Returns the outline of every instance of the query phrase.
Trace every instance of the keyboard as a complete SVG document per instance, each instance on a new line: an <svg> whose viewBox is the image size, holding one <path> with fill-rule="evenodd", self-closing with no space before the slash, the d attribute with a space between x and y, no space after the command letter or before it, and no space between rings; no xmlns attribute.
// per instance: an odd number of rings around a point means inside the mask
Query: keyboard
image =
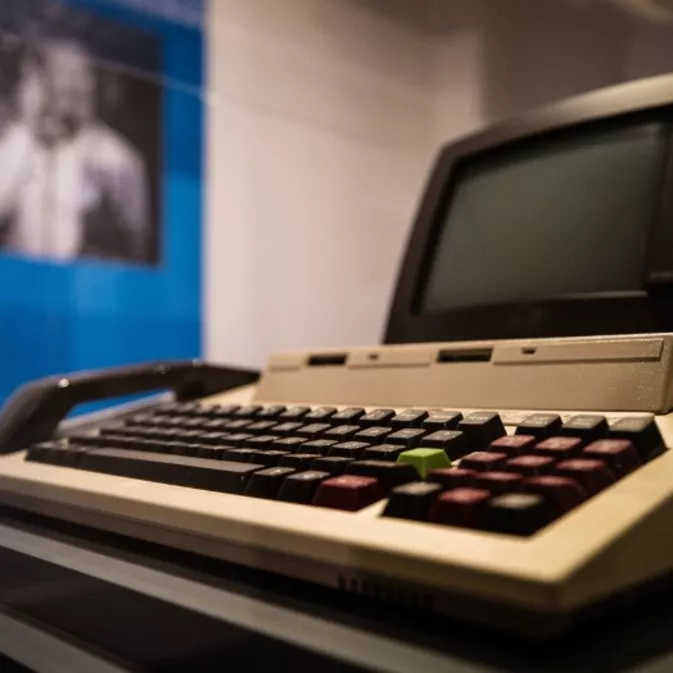
<svg viewBox="0 0 673 673"><path fill-rule="evenodd" d="M638 337L394 346L274 356L257 385L231 387L204 365L155 366L148 382L148 369L96 374L73 379L66 377L36 384L50 404L27 403L36 390L22 391L0 412L0 447L12 451L0 458L0 501L5 505L321 584L374 601L400 603L412 610L481 622L535 636L554 635L668 580L673 554L667 535L673 489L673 455L670 451L673 335ZM179 399L114 409L106 414L59 423L48 410L69 408L85 388L89 397L127 381L153 388L168 370ZM18 422L21 407L33 409L30 423ZM210 382L203 390L194 385L200 374Z"/></svg>

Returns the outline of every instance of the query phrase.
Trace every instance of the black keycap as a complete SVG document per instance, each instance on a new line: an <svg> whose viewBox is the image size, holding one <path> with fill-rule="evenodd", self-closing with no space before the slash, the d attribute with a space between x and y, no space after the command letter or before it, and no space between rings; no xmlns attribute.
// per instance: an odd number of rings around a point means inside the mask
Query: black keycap
<svg viewBox="0 0 673 673"><path fill-rule="evenodd" d="M172 442L163 446L164 450L157 452L160 453L168 453L175 455L197 457L200 449L202 445L195 443L190 443Z"/></svg>
<svg viewBox="0 0 673 673"><path fill-rule="evenodd" d="M256 413L256 418L259 420L273 420L278 418L280 414L284 412L286 408L284 405L269 405L264 407Z"/></svg>
<svg viewBox="0 0 673 673"><path fill-rule="evenodd" d="M232 433L227 436L225 443L230 446L239 447L243 447L246 441L253 436L249 433Z"/></svg>
<svg viewBox="0 0 673 673"><path fill-rule="evenodd" d="M424 410L413 409L409 409L395 415L389 422L392 428L397 430L402 429L420 427L422 423L428 416L428 412Z"/></svg>
<svg viewBox="0 0 673 673"><path fill-rule="evenodd" d="M79 466L81 469L169 484L236 494L242 493L251 474L263 467L257 464L241 463L231 461L211 460L194 457L158 454L110 449L92 449L84 454Z"/></svg>
<svg viewBox="0 0 673 673"><path fill-rule="evenodd" d="M174 441L182 442L187 443L201 443L201 439L205 433L195 430L181 430L183 431L176 432L174 436ZM150 439L156 435L148 434L150 435L144 435Z"/></svg>
<svg viewBox="0 0 673 673"><path fill-rule="evenodd" d="M385 490L388 491L405 483L418 480L418 473L411 465L404 463L394 463L386 461L366 460L351 462L346 469L346 474L352 474L360 476L373 477L378 479Z"/></svg>
<svg viewBox="0 0 673 673"><path fill-rule="evenodd" d="M387 409L383 408L373 410L367 413L359 419L359 423L362 427L381 426L387 425L391 419L395 416L395 411L392 409Z"/></svg>
<svg viewBox="0 0 673 673"><path fill-rule="evenodd" d="M311 411L310 407L306 406L294 406L286 408L279 416L280 421L297 421L302 419Z"/></svg>
<svg viewBox="0 0 673 673"><path fill-rule="evenodd" d="M560 432L561 436L580 438L584 445L605 437L607 436L609 428L605 417L598 415L577 415L571 417L567 422L563 424Z"/></svg>
<svg viewBox="0 0 673 673"><path fill-rule="evenodd" d="M394 432L386 437L386 443L394 444L403 446L407 448L413 448L419 446L422 438L426 435L426 431L418 428L407 428Z"/></svg>
<svg viewBox="0 0 673 673"><path fill-rule="evenodd" d="M328 454L330 456L339 456L348 458L352 460L356 460L360 458L366 449L369 448L369 444L362 442L350 441L336 444L331 447Z"/></svg>
<svg viewBox="0 0 673 673"><path fill-rule="evenodd" d="M114 440L114 436L106 435L101 435L96 431L89 433L84 433L73 435L68 437L68 441L70 445L74 445L86 447L110 447Z"/></svg>
<svg viewBox="0 0 673 673"><path fill-rule="evenodd" d="M188 429L193 429L198 430L203 428L204 424L208 422L206 419L199 417L193 417L195 418L190 418L185 421L182 425L183 428Z"/></svg>
<svg viewBox="0 0 673 673"><path fill-rule="evenodd" d="M161 417L152 414L144 413L137 413L123 420L126 425L147 426L155 426L161 424ZM190 420L196 420L195 418Z"/></svg>
<svg viewBox="0 0 673 673"><path fill-rule="evenodd" d="M439 430L423 437L422 442L423 447L443 449L449 458L453 460L461 458L471 452L465 434L459 431L449 430Z"/></svg>
<svg viewBox="0 0 673 673"><path fill-rule="evenodd" d="M299 449L306 441L306 439L301 437L282 437L271 444L271 449L295 453L296 452L304 449Z"/></svg>
<svg viewBox="0 0 673 673"><path fill-rule="evenodd" d="M487 531L522 536L532 535L551 521L553 514L547 502L539 495L523 493L511 493L496 497L487 502L483 518L483 526Z"/></svg>
<svg viewBox="0 0 673 673"><path fill-rule="evenodd" d="M126 426L118 423L116 424L102 426L98 431L100 435L130 436L139 436L137 431L143 432L144 428L136 426Z"/></svg>
<svg viewBox="0 0 673 673"><path fill-rule="evenodd" d="M327 439L335 439L339 441L345 441L351 439L356 433L360 431L360 427L356 425L338 425L325 432L323 437Z"/></svg>
<svg viewBox="0 0 673 673"><path fill-rule="evenodd" d="M312 423L310 424L304 425L296 430L296 435L308 438L309 439L317 439L325 432L331 428L331 425L324 423Z"/></svg>
<svg viewBox="0 0 673 673"><path fill-rule="evenodd" d="M273 428L273 433L282 436L288 436L294 434L297 429L303 427L303 423L299 422L286 422L275 425Z"/></svg>
<svg viewBox="0 0 673 673"><path fill-rule="evenodd" d="M312 469L312 465L316 458L320 458L319 454L298 453L294 454L289 453L280 459L279 466L284 467L290 467L299 471Z"/></svg>
<svg viewBox="0 0 673 673"><path fill-rule="evenodd" d="M506 430L499 416L496 412L489 412L483 411L470 414L458 424L458 429L464 433L471 451L486 451L492 441L506 434Z"/></svg>
<svg viewBox="0 0 673 673"><path fill-rule="evenodd" d="M215 446L227 444L227 439L230 435L230 433L219 433L211 432L209 433L204 433L199 437L199 443L211 445Z"/></svg>
<svg viewBox="0 0 673 673"><path fill-rule="evenodd" d="M245 441L244 445L245 447L263 450L268 448L277 440L281 438L277 435L259 435L251 437Z"/></svg>
<svg viewBox="0 0 673 673"><path fill-rule="evenodd" d="M232 449L225 447L219 447L203 445L200 445L197 450L196 456L202 458L214 460L222 460L225 452Z"/></svg>
<svg viewBox="0 0 673 673"><path fill-rule="evenodd" d="M231 418L235 412L239 409L240 405L234 404L230 404L226 405L216 405L210 408L210 415L214 417L222 419L225 418Z"/></svg>
<svg viewBox="0 0 673 673"><path fill-rule="evenodd" d="M406 447L397 445L387 444L370 447L366 449L362 457L365 460L382 460L395 462L400 454L406 450Z"/></svg>
<svg viewBox="0 0 673 673"><path fill-rule="evenodd" d="M279 464L282 457L288 455L293 455L286 451L271 449L272 450L261 451L256 461L258 463L270 467L276 466Z"/></svg>
<svg viewBox="0 0 673 673"><path fill-rule="evenodd" d="M562 420L558 414L550 414L539 413L526 417L517 427L514 434L529 435L541 440L559 433L562 425Z"/></svg>
<svg viewBox="0 0 673 673"><path fill-rule="evenodd" d="M337 409L334 407L322 406L324 407L318 407L309 412L303 419L306 422L320 422L325 421L330 418L333 414L337 412Z"/></svg>
<svg viewBox="0 0 673 673"><path fill-rule="evenodd" d="M252 420L246 419L237 419L227 422L223 427L224 430L230 432L237 432L241 430L245 429L252 424Z"/></svg>
<svg viewBox="0 0 673 673"><path fill-rule="evenodd" d="M222 456L222 460L247 463L256 462L252 459L256 458L257 451L252 449L242 448L233 448L225 451Z"/></svg>
<svg viewBox="0 0 673 673"><path fill-rule="evenodd" d="M303 504L310 504L320 483L331 476L330 473L311 470L294 474L287 477L284 481L278 494L277 499L282 501Z"/></svg>
<svg viewBox="0 0 673 673"><path fill-rule="evenodd" d="M286 467L273 467L255 472L250 478L245 490L245 495L260 498L271 499L275 499L285 479L289 476L295 473L294 469Z"/></svg>
<svg viewBox="0 0 673 673"><path fill-rule="evenodd" d="M393 489L389 496L389 500L381 516L415 520L426 520L431 506L442 491L441 487L438 483L422 482L410 482Z"/></svg>
<svg viewBox="0 0 673 673"><path fill-rule="evenodd" d="M312 470L320 471L329 473L332 476L339 476L344 474L347 465L353 462L351 459L340 456L321 456L314 460L311 466Z"/></svg>
<svg viewBox="0 0 673 673"><path fill-rule="evenodd" d="M197 402L183 402L181 403L174 403L170 406L169 411L169 415L190 415L197 412L201 405Z"/></svg>
<svg viewBox="0 0 673 673"><path fill-rule="evenodd" d="M364 429L357 433L353 438L359 441L364 441L370 444L384 442L389 434L394 431L390 428L378 426L373 426Z"/></svg>
<svg viewBox="0 0 673 673"><path fill-rule="evenodd" d="M261 421L257 420L245 428L245 431L251 433L265 433L271 430L277 423L272 420L267 420Z"/></svg>
<svg viewBox="0 0 673 673"><path fill-rule="evenodd" d="M203 431L210 432L223 432L225 426L229 421L226 419L208 419L202 423L201 427Z"/></svg>
<svg viewBox="0 0 673 673"><path fill-rule="evenodd" d="M331 423L336 424L353 424L357 422L359 418L365 414L365 410L363 408L349 407L335 413L330 419Z"/></svg>
<svg viewBox="0 0 673 673"><path fill-rule="evenodd" d="M643 462L650 460L664 452L666 449L663 439L656 423L653 417L627 417L619 420L610 427L609 436L612 439L624 439L632 441Z"/></svg>
<svg viewBox="0 0 673 673"><path fill-rule="evenodd" d="M331 447L338 443L338 440L317 439L305 442L302 446L302 450L309 453L317 453L321 455L327 455Z"/></svg>
<svg viewBox="0 0 673 673"><path fill-rule="evenodd" d="M233 414L234 418L243 419L248 419L255 418L257 413L263 408L262 405L254 404L250 404L239 407Z"/></svg>
<svg viewBox="0 0 673 673"><path fill-rule="evenodd" d="M47 441L35 445L29 448L26 456L26 460L31 461L49 464L61 464L66 453L70 450L67 442L57 441Z"/></svg>
<svg viewBox="0 0 673 673"><path fill-rule="evenodd" d="M429 412L429 416L424 420L421 426L424 430L432 431L451 430L456 429L459 423L463 418L462 413L455 411L436 411L434 410Z"/></svg>

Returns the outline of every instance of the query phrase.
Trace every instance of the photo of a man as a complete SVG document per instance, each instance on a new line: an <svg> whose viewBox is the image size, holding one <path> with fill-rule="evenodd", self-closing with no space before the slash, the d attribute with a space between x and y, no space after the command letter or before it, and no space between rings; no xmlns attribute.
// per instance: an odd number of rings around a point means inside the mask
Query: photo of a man
<svg viewBox="0 0 673 673"><path fill-rule="evenodd" d="M160 99L157 85L124 74L112 80L83 41L57 35L49 35L33 43L16 43L14 37L5 36L4 40L13 40L12 49L0 51L0 75L14 79L13 86L0 87L6 92L2 105L7 110L0 117L0 250L22 256L64 261L82 257L107 258L147 264L158 263L157 179L151 180L150 163L156 165L159 141L157 132L148 140L142 132L160 127ZM149 95L136 97L136 102L124 96L124 85L134 79L128 87L148 90ZM129 138L134 130L145 146L144 151ZM111 97L117 102L114 115L104 105ZM115 97L103 88L103 83L116 83ZM127 132L114 127L109 119L115 119Z"/></svg>

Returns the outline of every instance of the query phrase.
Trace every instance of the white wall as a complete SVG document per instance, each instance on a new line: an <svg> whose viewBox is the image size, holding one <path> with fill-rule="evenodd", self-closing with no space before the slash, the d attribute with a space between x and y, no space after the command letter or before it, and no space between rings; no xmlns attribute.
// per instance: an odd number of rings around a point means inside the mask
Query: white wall
<svg viewBox="0 0 673 673"><path fill-rule="evenodd" d="M206 238L205 352L210 359L262 366L271 351L379 341L402 249L433 146L429 124L432 106L431 50L424 33L353 0L219 0L210 3L210 86L208 182L208 222Z"/></svg>

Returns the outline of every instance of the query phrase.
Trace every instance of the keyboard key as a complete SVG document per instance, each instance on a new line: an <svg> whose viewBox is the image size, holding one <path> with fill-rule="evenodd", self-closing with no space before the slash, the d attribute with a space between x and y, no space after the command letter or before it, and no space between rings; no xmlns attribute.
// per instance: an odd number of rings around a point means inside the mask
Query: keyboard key
<svg viewBox="0 0 673 673"><path fill-rule="evenodd" d="M424 430L417 428L408 428L399 430L387 436L386 441L387 443L400 445L409 448L417 447L426 433Z"/></svg>
<svg viewBox="0 0 673 673"><path fill-rule="evenodd" d="M219 418L231 418L241 405L233 404L229 404L225 405L215 405L209 408L209 415Z"/></svg>
<svg viewBox="0 0 673 673"><path fill-rule="evenodd" d="M61 463L66 454L70 449L67 442L59 441L48 441L31 446L27 453L26 460L36 462L56 465Z"/></svg>
<svg viewBox="0 0 673 673"><path fill-rule="evenodd" d="M466 487L471 486L474 476L478 473L472 470L461 468L441 468L428 471L427 480L430 482L439 484L445 490L456 488Z"/></svg>
<svg viewBox="0 0 673 673"><path fill-rule="evenodd" d="M273 434L284 436L289 436L294 434L299 428L303 427L304 424L300 422L286 422L275 425L273 428Z"/></svg>
<svg viewBox="0 0 673 673"><path fill-rule="evenodd" d="M275 499L283 483L287 477L295 473L294 469L286 467L272 467L253 473L245 489L245 495L260 498L271 499Z"/></svg>
<svg viewBox="0 0 673 673"><path fill-rule="evenodd" d="M335 439L339 441L345 441L351 439L354 435L360 431L360 427L356 425L341 425L330 428L324 435L325 439Z"/></svg>
<svg viewBox="0 0 673 673"><path fill-rule="evenodd" d="M347 466L353 461L348 458L340 456L320 456L314 460L311 466L311 469L317 471L326 472L333 476L338 476L344 474Z"/></svg>
<svg viewBox="0 0 673 673"><path fill-rule="evenodd" d="M420 427L422 423L428 416L428 412L424 410L410 409L397 414L390 420L390 424L393 429L398 430L406 428L416 428Z"/></svg>
<svg viewBox="0 0 673 673"><path fill-rule="evenodd" d="M312 505L347 511L358 511L384 498L384 493L377 479L369 477L364 477L349 475L342 475L325 480L319 486Z"/></svg>
<svg viewBox="0 0 673 673"><path fill-rule="evenodd" d="M308 453L316 453L324 456L328 454L331 447L338 443L338 441L333 439L318 439L305 442L302 446L302 450Z"/></svg>
<svg viewBox="0 0 673 673"><path fill-rule="evenodd" d="M286 408L279 416L280 421L291 421L295 422L302 419L311 411L310 407L306 406L294 406Z"/></svg>
<svg viewBox="0 0 673 673"><path fill-rule="evenodd" d="M632 472L639 467L642 463L641 459L632 442L626 439L609 439L605 440L599 440L590 444L582 450L581 457L598 460L605 462L616 478L621 478Z"/></svg>
<svg viewBox="0 0 673 673"><path fill-rule="evenodd" d="M480 473L476 473L472 482L472 487L487 490L497 495L519 490L524 480L523 476L514 472L484 472Z"/></svg>
<svg viewBox="0 0 673 673"><path fill-rule="evenodd" d="M388 424L391 419L395 416L395 411L392 409L376 409L367 413L359 419L359 423L362 427L381 426Z"/></svg>
<svg viewBox="0 0 673 673"><path fill-rule="evenodd" d="M634 445L642 461L646 462L661 454L665 449L664 441L653 417L631 417L620 419L610 427L609 436L612 439L621 439L630 440Z"/></svg>
<svg viewBox="0 0 673 673"><path fill-rule="evenodd" d="M507 460L501 469L517 473L527 477L530 477L553 474L555 463L554 459L547 456L525 455Z"/></svg>
<svg viewBox="0 0 673 673"><path fill-rule="evenodd" d="M280 414L284 412L286 408L284 405L269 405L264 407L256 413L256 418L259 420L274 420L278 418Z"/></svg>
<svg viewBox="0 0 673 673"><path fill-rule="evenodd" d="M268 431L276 425L277 425L276 421L271 420L267 420L261 421L257 420L251 424L246 427L246 432L253 433L263 433Z"/></svg>
<svg viewBox="0 0 673 673"><path fill-rule="evenodd" d="M484 411L470 414L458 424L458 429L464 433L470 447L474 451L483 451L487 449L492 441L507 434L502 421L497 413Z"/></svg>
<svg viewBox="0 0 673 673"><path fill-rule="evenodd" d="M440 484L427 482L411 482L395 488L390 493L388 502L381 516L421 521L427 519L430 509L442 490Z"/></svg>
<svg viewBox="0 0 673 673"><path fill-rule="evenodd" d="M331 425L323 423L313 423L304 425L296 430L294 434L311 439L317 439L325 432L331 428Z"/></svg>
<svg viewBox="0 0 673 673"><path fill-rule="evenodd" d="M262 405L254 404L250 404L239 407L233 414L234 418L243 419L250 419L255 417L258 412L262 410Z"/></svg>
<svg viewBox="0 0 673 673"><path fill-rule="evenodd" d="M260 435L256 436L252 436L243 443L245 447L263 450L270 448L273 443L281 438L277 435Z"/></svg>
<svg viewBox="0 0 673 673"><path fill-rule="evenodd" d="M460 460L460 467L464 469L468 469L481 472L484 471L497 471L502 467L504 462L507 458L506 454L491 452L479 451L468 454Z"/></svg>
<svg viewBox="0 0 673 673"><path fill-rule="evenodd" d="M337 412L337 409L334 407L322 406L324 407L318 407L309 412L304 418L304 422L320 422L328 420L333 414Z"/></svg>
<svg viewBox="0 0 673 673"><path fill-rule="evenodd" d="M609 430L607 421L604 416L596 415L577 415L571 417L567 422L563 424L560 435L568 437L578 437L586 444L597 440L607 436Z"/></svg>
<svg viewBox="0 0 673 673"><path fill-rule="evenodd" d="M537 444L533 452L538 455L548 456L556 460L566 460L580 455L582 449L583 443L582 439L575 437L550 437Z"/></svg>
<svg viewBox="0 0 673 673"><path fill-rule="evenodd" d="M516 428L516 435L524 435L532 436L539 440L555 435L559 434L562 426L562 420L558 414L550 414L538 413L526 417Z"/></svg>
<svg viewBox="0 0 673 673"><path fill-rule="evenodd" d="M312 465L316 458L320 458L319 454L298 453L294 454L288 453L280 459L279 466L284 467L290 467L295 469L298 471L312 469Z"/></svg>
<svg viewBox="0 0 673 673"><path fill-rule="evenodd" d="M204 445L199 445L196 451L196 457L207 459L216 460L222 460L225 452L232 449L225 447L219 447Z"/></svg>
<svg viewBox="0 0 673 673"><path fill-rule="evenodd" d="M502 453L512 458L523 454L532 452L534 446L537 440L534 436L520 434L518 435L506 435L495 440L491 443L488 450L493 452Z"/></svg>
<svg viewBox="0 0 673 673"><path fill-rule="evenodd" d="M223 427L224 430L228 432L237 432L245 429L249 426L252 425L253 421L248 419L236 419L227 422Z"/></svg>
<svg viewBox="0 0 673 673"><path fill-rule="evenodd" d="M383 460L395 462L400 454L406 450L406 447L390 444L385 444L367 448L362 457L363 459L374 460Z"/></svg>
<svg viewBox="0 0 673 673"><path fill-rule="evenodd" d="M421 443L422 447L437 448L444 450L448 457L455 461L470 452L466 437L462 432L451 430L439 430L423 437Z"/></svg>
<svg viewBox="0 0 673 673"><path fill-rule="evenodd" d="M267 467L273 467L278 466L283 456L294 455L286 451L272 449L270 450L265 450L260 452L260 454L257 458L256 462Z"/></svg>
<svg viewBox="0 0 673 673"><path fill-rule="evenodd" d="M378 426L372 426L367 428L366 428L355 434L354 438L359 441L363 441L371 444L381 442L385 442L387 436L393 431L390 428Z"/></svg>
<svg viewBox="0 0 673 673"><path fill-rule="evenodd" d="M491 532L522 536L530 536L548 524L553 517L548 504L540 495L519 493L510 493L493 498L487 503L483 518L483 528Z"/></svg>
<svg viewBox="0 0 673 673"><path fill-rule="evenodd" d="M81 469L169 484L236 494L243 493L249 477L258 470L262 469L262 465L220 460L216 461L193 457L157 454L114 449L92 449L84 454L79 466Z"/></svg>
<svg viewBox="0 0 673 673"><path fill-rule="evenodd" d="M348 407L333 414L330 419L330 422L334 424L340 424L342 423L351 425L357 422L365 414L365 410L363 408L353 407Z"/></svg>
<svg viewBox="0 0 673 673"><path fill-rule="evenodd" d="M428 520L435 523L454 526L476 528L481 522L486 504L491 496L489 492L483 489L465 488L458 488L441 494L430 509Z"/></svg>
<svg viewBox="0 0 673 673"><path fill-rule="evenodd" d="M542 496L546 500L551 504L554 509L556 514L563 514L584 502L587 497L586 491L573 479L560 476L540 476L527 479L523 486L522 490Z"/></svg>
<svg viewBox="0 0 673 673"><path fill-rule="evenodd" d="M271 444L272 449L295 453L298 451L303 451L303 445L306 441L306 439L301 437L282 437Z"/></svg>
<svg viewBox="0 0 673 673"><path fill-rule="evenodd" d="M581 459L570 459L572 460L562 461L556 465L556 474L573 479L582 486L589 496L595 495L615 482L615 478L605 463L599 460Z"/></svg>
<svg viewBox="0 0 673 673"><path fill-rule="evenodd" d="M225 441L227 445L238 447L243 447L246 441L250 439L253 435L249 433L232 433L227 436ZM203 437L199 438L199 443L201 443L202 438Z"/></svg>
<svg viewBox="0 0 673 673"><path fill-rule="evenodd" d="M455 430L458 426L459 422L463 419L462 413L454 411L430 411L428 416L422 423L421 427L428 431Z"/></svg>
<svg viewBox="0 0 673 673"><path fill-rule="evenodd" d="M425 479L429 470L451 467L451 462L446 454L442 449L422 448L418 448L402 452L398 458L398 462L410 464L415 469L421 481Z"/></svg>
<svg viewBox="0 0 673 673"><path fill-rule="evenodd" d="M351 474L359 476L373 477L379 480L386 492L398 486L411 481L417 481L417 474L415 469L410 465L403 463L393 463L385 461L365 460L350 463L346 468L346 474Z"/></svg>
<svg viewBox="0 0 673 673"><path fill-rule="evenodd" d="M362 442L351 441L349 442L345 442L333 445L330 449L328 455L331 456L336 456L345 457L353 460L357 460L361 458L365 450L369 448L369 444Z"/></svg>
<svg viewBox="0 0 673 673"><path fill-rule="evenodd" d="M311 470L290 475L284 481L278 493L277 499L282 501L303 504L308 504L312 501L319 486L325 479L330 478L328 473Z"/></svg>
<svg viewBox="0 0 673 673"><path fill-rule="evenodd" d="M241 448L227 449L222 455L222 459L225 460L237 462L243 462L247 463L254 462L253 458L255 458L258 452L252 449Z"/></svg>

